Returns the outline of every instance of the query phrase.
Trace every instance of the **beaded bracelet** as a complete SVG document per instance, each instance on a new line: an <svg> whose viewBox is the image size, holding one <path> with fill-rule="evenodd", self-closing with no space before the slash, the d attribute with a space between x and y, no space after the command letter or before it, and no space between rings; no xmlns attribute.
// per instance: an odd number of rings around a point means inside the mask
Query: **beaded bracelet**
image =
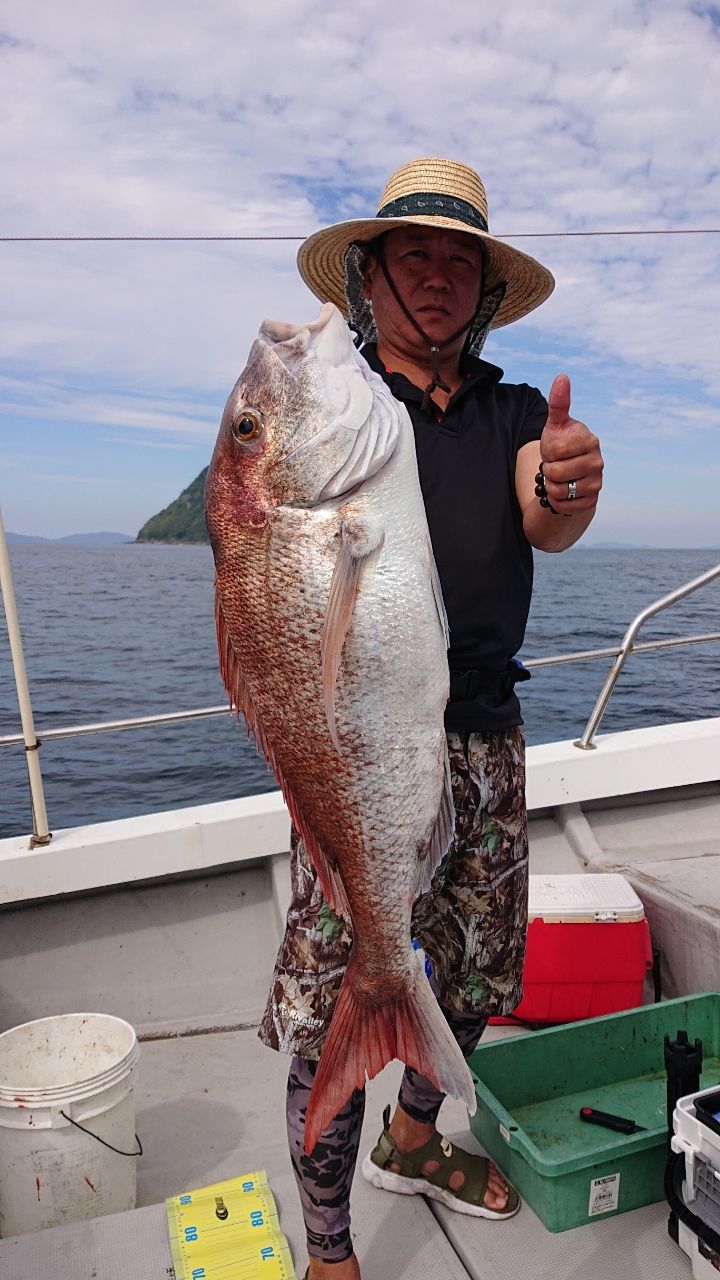
<svg viewBox="0 0 720 1280"><path fill-rule="evenodd" d="M539 470L535 477L535 493L539 499L541 507L548 509L554 515L562 514L552 507L548 497L543 469L543 464L541 461Z"/></svg>

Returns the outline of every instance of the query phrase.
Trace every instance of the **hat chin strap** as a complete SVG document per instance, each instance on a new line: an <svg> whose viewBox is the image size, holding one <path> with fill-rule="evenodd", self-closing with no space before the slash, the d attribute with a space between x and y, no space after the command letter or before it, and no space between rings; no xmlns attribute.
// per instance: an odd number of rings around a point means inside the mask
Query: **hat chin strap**
<svg viewBox="0 0 720 1280"><path fill-rule="evenodd" d="M424 341L430 346L431 360L431 380L425 388L421 407L425 413L429 410L432 394L438 388L450 395L452 390L440 376L440 348L452 343L465 332L469 333L483 297L481 288L480 301L469 320L461 325L454 333L440 343L434 342L425 332L406 306L390 274L385 258L383 246L381 242L377 247L377 256L386 281L394 297L404 314Z"/></svg>

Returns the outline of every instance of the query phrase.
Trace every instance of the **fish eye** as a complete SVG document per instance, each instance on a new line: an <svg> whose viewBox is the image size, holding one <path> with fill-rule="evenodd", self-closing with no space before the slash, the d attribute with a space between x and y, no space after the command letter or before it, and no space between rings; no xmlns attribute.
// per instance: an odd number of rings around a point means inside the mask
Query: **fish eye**
<svg viewBox="0 0 720 1280"><path fill-rule="evenodd" d="M235 418L231 428L234 438L240 443L247 443L257 439L262 429L262 415L258 409L247 406L242 409Z"/></svg>

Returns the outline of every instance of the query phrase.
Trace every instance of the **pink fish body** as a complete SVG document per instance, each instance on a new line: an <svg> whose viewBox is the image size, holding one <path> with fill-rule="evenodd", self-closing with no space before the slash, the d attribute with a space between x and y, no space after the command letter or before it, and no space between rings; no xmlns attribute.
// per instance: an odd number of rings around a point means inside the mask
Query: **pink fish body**
<svg viewBox="0 0 720 1280"><path fill-rule="evenodd" d="M216 564L216 612L222 676L233 704L243 713L272 767L319 876L325 900L352 925L352 953L318 1068L306 1120L307 1151L356 1089L396 1056L475 1109L473 1079L436 1003L411 942L411 908L452 841L453 816L443 719L448 692L447 628L420 489L410 417L354 347L338 309L326 303L316 321L301 327L265 321L226 406L206 485L206 517Z"/></svg>

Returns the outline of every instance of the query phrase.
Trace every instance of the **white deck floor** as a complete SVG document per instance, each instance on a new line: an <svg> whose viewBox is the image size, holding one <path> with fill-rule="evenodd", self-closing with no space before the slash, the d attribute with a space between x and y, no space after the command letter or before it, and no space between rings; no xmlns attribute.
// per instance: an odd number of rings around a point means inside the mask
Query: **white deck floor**
<svg viewBox="0 0 720 1280"><path fill-rule="evenodd" d="M285 1142L283 1106L287 1061L260 1046L255 1034L278 938L276 893L283 876L269 862L216 876L39 903L1 912L0 926L0 1030L46 1014L82 1009L112 1012L134 1023L144 1040L138 1077L137 1126L146 1152L138 1164L138 1211L131 1217L101 1219L0 1243L1 1280L34 1280L47 1275L69 1280L169 1280L172 1273L161 1205L166 1196L259 1167L267 1169L300 1277L305 1267L304 1235ZM463 1218L414 1198L395 1197L366 1186L359 1173L352 1197L356 1246L366 1280L405 1278L515 1280L519 1275L547 1280L666 1280L690 1276L690 1263L666 1235L667 1208L662 1203L558 1235L550 1234L527 1206L509 1223ZM710 785L681 801L657 795L653 804L571 808L539 816L531 824L531 871L625 870L642 896L657 942L672 944L665 967L666 994L720 988L720 787ZM394 1097L400 1067L393 1065L369 1087L364 1150L376 1140L383 1105ZM449 1101L440 1117L444 1131L473 1148L463 1108Z"/></svg>
<svg viewBox="0 0 720 1280"><path fill-rule="evenodd" d="M306 1264L303 1224L285 1142L282 1108L287 1062L260 1045L253 1030L145 1044L142 1052L137 1122L146 1153L138 1164L138 1197L139 1211L0 1242L0 1274L4 1280L34 1280L45 1275L64 1280L169 1280L173 1275L162 1200L167 1196L260 1167L266 1168L300 1280ZM514 1280L521 1276L542 1280L680 1280L691 1274L688 1261L666 1234L667 1206L659 1204L560 1234L551 1234L526 1204L516 1218L504 1224L462 1217L417 1197L399 1197L369 1187L358 1173L352 1196L354 1242L365 1280ZM400 1070L396 1063L369 1086L362 1153L376 1141L382 1107L395 1096ZM461 1106L448 1101L441 1116L445 1132L471 1149L477 1149Z"/></svg>

